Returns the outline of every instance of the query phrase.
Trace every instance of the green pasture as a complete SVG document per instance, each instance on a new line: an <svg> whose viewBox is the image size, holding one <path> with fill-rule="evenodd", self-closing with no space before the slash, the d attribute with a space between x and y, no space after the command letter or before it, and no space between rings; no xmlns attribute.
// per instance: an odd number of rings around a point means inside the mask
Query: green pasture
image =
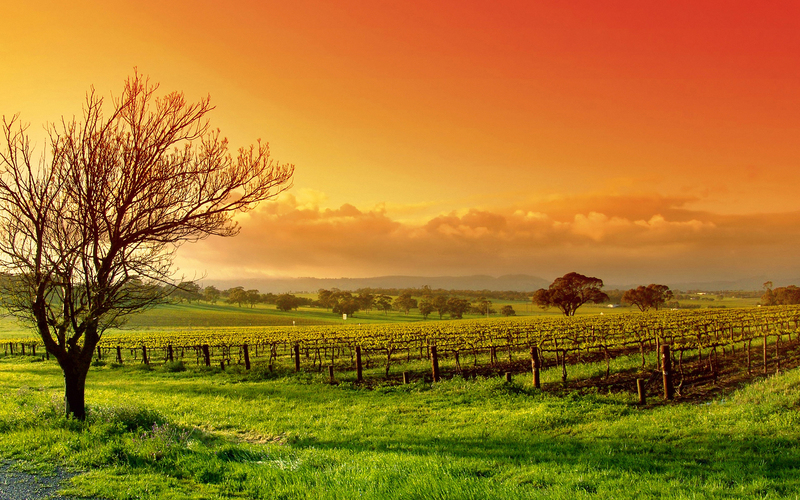
<svg viewBox="0 0 800 500"><path fill-rule="evenodd" d="M757 381L708 404L659 404L638 408L633 394L574 393L558 389L558 370L546 370L544 391L531 389L529 375L519 374L510 385L499 377L450 380L431 385L416 378L410 385L380 384L364 389L346 381L334 386L326 383L327 373L272 373L258 366L246 373L236 366L226 371L173 365L157 369L99 364L91 369L87 386L88 422L80 423L62 418L61 375L55 364L22 357L0 356L0 458L15 461L17 468L45 473L57 464L80 472L67 487L68 494L106 498L262 498L367 499L648 498L795 498L800 492L800 411L800 371L795 370ZM638 363L638 355L612 361L612 371L627 370ZM584 366L570 377L590 376L606 367L602 364Z"/></svg>

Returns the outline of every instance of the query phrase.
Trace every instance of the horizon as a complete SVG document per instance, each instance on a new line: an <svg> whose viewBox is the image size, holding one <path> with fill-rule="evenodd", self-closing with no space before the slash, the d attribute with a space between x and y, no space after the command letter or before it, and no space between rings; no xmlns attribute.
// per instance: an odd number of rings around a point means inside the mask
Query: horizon
<svg viewBox="0 0 800 500"><path fill-rule="evenodd" d="M261 139L270 143L273 158L297 165L293 189L237 218L242 232L234 238L212 237L180 248L175 263L178 274L219 280L262 279L266 275L364 278L391 275L521 275L557 277L573 270L612 283L663 283L736 281L761 276L778 284L800 274L795 252L800 242L800 201L794 193L800 179L796 118L800 111L800 5L790 2L759 5L724 2L677 2L667 6L628 1L615 4L540 2L534 5L502 0L491 5L413 2L382 4L314 1L295 3L241 2L234 8L220 5L88 0L68 5L33 6L6 2L0 25L7 34L0 80L0 115L20 114L35 139L42 126L79 113L86 93L92 86L106 99L116 95L135 67L160 85L160 93L183 91L191 103L209 95L216 109L209 118L236 149Z"/></svg>

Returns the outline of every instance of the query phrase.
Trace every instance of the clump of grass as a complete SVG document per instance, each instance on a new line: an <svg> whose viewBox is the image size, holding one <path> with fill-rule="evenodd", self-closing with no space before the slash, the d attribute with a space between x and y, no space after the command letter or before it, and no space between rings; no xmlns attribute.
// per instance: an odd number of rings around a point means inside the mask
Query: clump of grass
<svg viewBox="0 0 800 500"><path fill-rule="evenodd" d="M182 360L177 360L179 361L168 362L163 365L163 369L164 371L173 373L186 371L187 368Z"/></svg>
<svg viewBox="0 0 800 500"><path fill-rule="evenodd" d="M87 420L90 423L102 423L113 424L127 431L134 431L142 429L148 429L166 424L166 418L159 412L151 409L130 405L123 405L119 406L108 406L88 407Z"/></svg>

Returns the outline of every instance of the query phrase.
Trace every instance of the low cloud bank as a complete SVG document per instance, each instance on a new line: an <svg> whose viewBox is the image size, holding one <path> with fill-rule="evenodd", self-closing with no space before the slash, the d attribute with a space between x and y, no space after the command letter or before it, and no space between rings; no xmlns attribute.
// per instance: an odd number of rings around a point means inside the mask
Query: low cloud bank
<svg viewBox="0 0 800 500"><path fill-rule="evenodd" d="M414 224L395 220L384 208L360 209L347 203L333 210L298 201L294 196L285 196L241 217L241 234L233 238L213 238L181 248L178 263L182 270L196 270L211 277L267 275L334 277L409 274L419 275L528 274L553 277L575 269L617 282L716 279L765 274L773 276L800 275L794 252L800 242L800 213L724 215L685 209L688 199L658 197L587 197L555 200L501 209L471 209L428 217L427 222Z"/></svg>

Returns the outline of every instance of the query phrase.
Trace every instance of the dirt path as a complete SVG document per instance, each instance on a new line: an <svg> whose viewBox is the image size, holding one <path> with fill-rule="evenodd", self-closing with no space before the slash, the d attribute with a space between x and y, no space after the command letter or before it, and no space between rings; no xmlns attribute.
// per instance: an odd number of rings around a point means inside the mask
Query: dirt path
<svg viewBox="0 0 800 500"><path fill-rule="evenodd" d="M58 496L57 492L67 480L75 475L59 468L52 474L33 474L12 470L13 463L5 462L0 464L0 500L33 500L50 499L55 500L62 499L66 500L66 497Z"/></svg>

